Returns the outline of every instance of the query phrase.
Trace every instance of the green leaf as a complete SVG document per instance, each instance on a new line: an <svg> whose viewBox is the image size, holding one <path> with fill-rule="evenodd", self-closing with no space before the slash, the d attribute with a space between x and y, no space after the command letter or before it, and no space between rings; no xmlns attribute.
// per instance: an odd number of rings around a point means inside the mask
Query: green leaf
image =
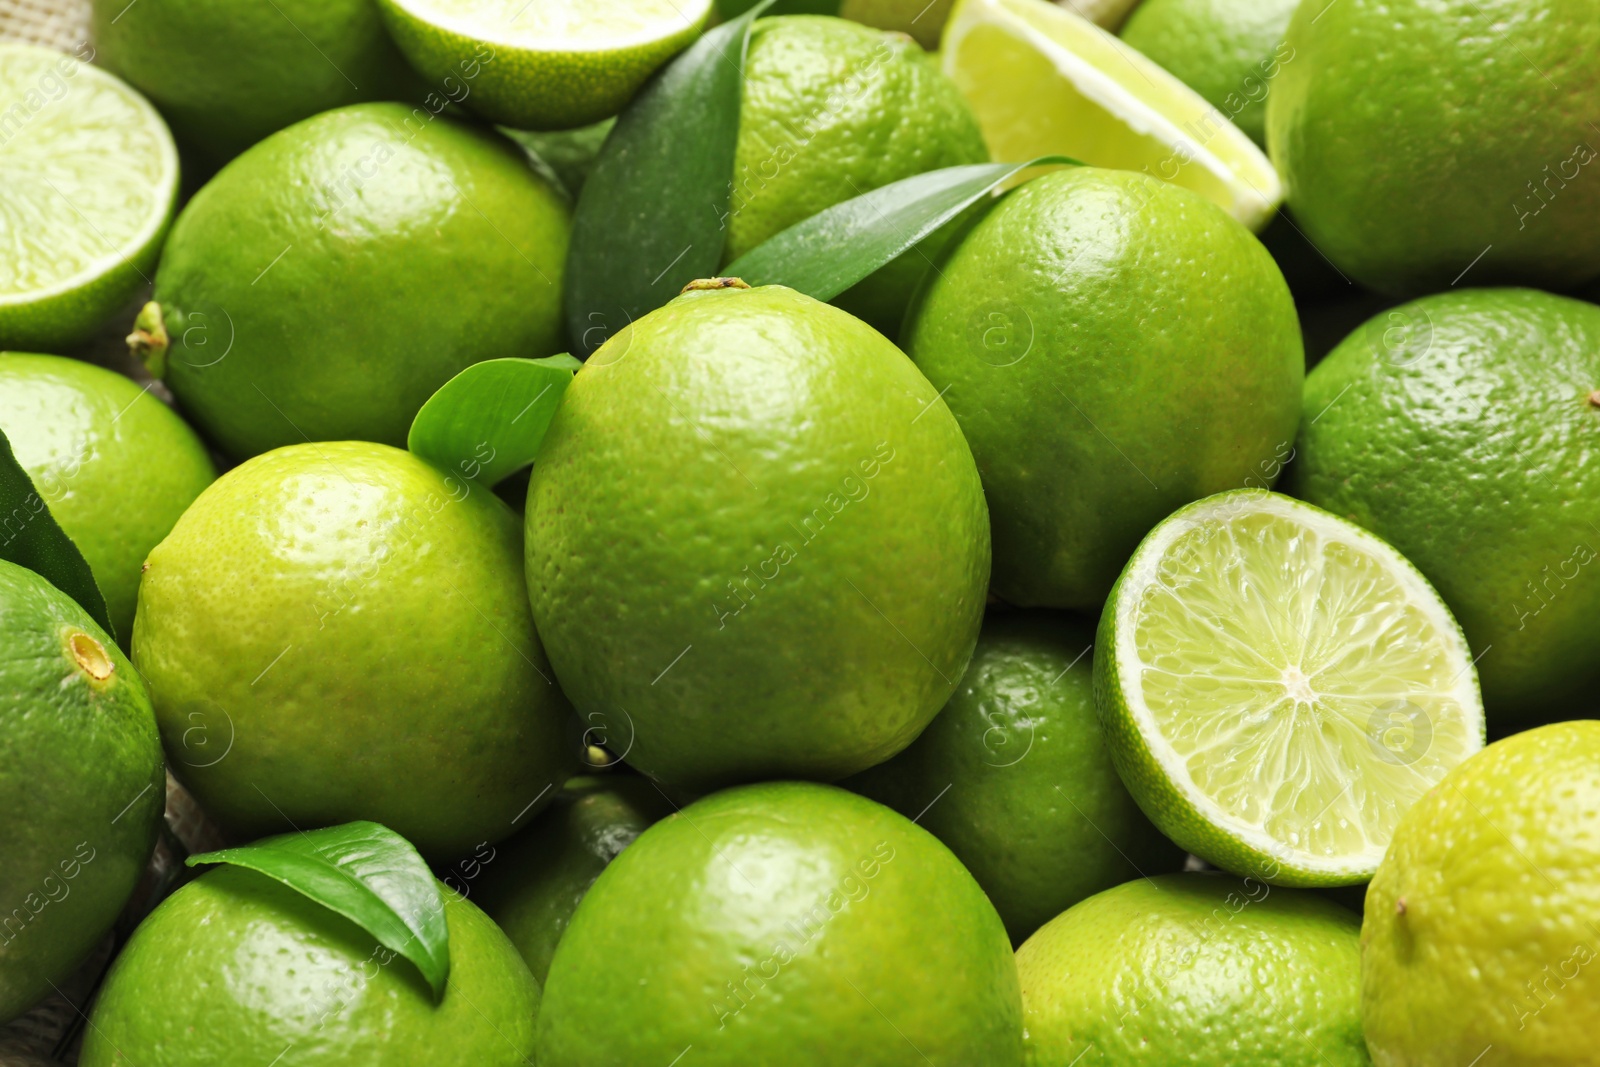
<svg viewBox="0 0 1600 1067"><path fill-rule="evenodd" d="M117 636L112 627L104 599L85 558L52 516L47 504L15 457L5 434L0 430L0 558L34 571L76 602L115 640Z"/></svg>
<svg viewBox="0 0 1600 1067"><path fill-rule="evenodd" d="M449 472L491 487L508 475L532 462L574 372L583 365L566 353L541 359L500 358L473 364L448 381L420 409L407 435L410 452Z"/></svg>
<svg viewBox="0 0 1600 1067"><path fill-rule="evenodd" d="M443 995L450 968L448 933L442 896L432 873L413 846L400 835L375 822L359 821L328 828L269 837L249 845L188 857L187 865L226 863L260 872L358 924L382 945L413 962L438 998Z"/></svg>
<svg viewBox="0 0 1600 1067"><path fill-rule="evenodd" d="M879 188L829 208L771 237L724 269L724 275L740 278L752 286L775 284L787 286L821 301L831 300L917 244L1020 171L1043 164L1082 165L1066 156L1046 156L1022 163L994 163L957 166L926 172Z"/></svg>
<svg viewBox="0 0 1600 1067"><path fill-rule="evenodd" d="M749 27L773 0L763 0L737 18L712 29L650 79L617 120L583 186L576 205L566 275L565 311L570 336L578 356L585 357L628 323L674 298L686 282L716 274L723 256Z"/></svg>

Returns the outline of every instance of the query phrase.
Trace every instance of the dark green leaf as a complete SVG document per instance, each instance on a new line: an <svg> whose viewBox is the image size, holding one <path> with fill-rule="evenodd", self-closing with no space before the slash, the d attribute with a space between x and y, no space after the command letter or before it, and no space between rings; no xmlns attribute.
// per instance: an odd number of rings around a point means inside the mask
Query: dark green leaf
<svg viewBox="0 0 1600 1067"><path fill-rule="evenodd" d="M258 871L356 923L385 947L412 961L438 998L443 994L450 968L449 946L443 899L433 875L413 846L399 835L375 822L358 821L324 829L278 835L248 845L188 857L187 865L226 863Z"/></svg>
<svg viewBox="0 0 1600 1067"><path fill-rule="evenodd" d="M541 359L500 358L471 365L442 386L420 409L408 434L408 448L416 455L449 472L491 487L514 471L532 462L571 378L581 364L567 353Z"/></svg>

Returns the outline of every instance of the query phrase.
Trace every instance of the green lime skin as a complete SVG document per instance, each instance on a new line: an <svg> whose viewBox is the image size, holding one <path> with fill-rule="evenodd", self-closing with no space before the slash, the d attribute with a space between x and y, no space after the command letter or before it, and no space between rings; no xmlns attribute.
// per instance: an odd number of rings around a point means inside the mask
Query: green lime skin
<svg viewBox="0 0 1600 1067"><path fill-rule="evenodd" d="M33 572L0 559L0 805L12 815L0 827L0 1025L21 1014L63 981L109 930L134 889L157 840L165 796L162 752L147 688L117 646L76 603Z"/></svg>
<svg viewBox="0 0 1600 1067"><path fill-rule="evenodd" d="M580 778L569 781L553 804L528 830L501 847L493 859L479 861L485 874L474 895L485 912L501 926L541 984L549 973L550 961L575 909L603 870L650 825L674 810L672 803L644 778L618 774L600 778ZM465 881L463 891L474 892L470 881ZM457 874L464 881L468 870Z"/></svg>
<svg viewBox="0 0 1600 1067"><path fill-rule="evenodd" d="M236 466L205 491L148 559L133 635L133 658L150 685L164 742L176 772L211 816L243 838L370 818L405 836L432 860L449 860L519 830L571 773L562 730L569 709L541 649L523 591L517 518L489 490L443 473L406 452L365 442L294 445Z"/></svg>
<svg viewBox="0 0 1600 1067"><path fill-rule="evenodd" d="M883 30L906 34L927 50L934 51L938 49L942 32L955 0L844 0L838 7L841 17Z"/></svg>
<svg viewBox="0 0 1600 1067"><path fill-rule="evenodd" d="M797 15L760 19L753 25L747 58L725 252L729 263L784 230L829 207L890 183L943 167L990 161L977 121L952 81L939 70L937 61L909 38L829 16ZM836 304L894 338L915 287L950 234L937 232L836 299Z"/></svg>
<svg viewBox="0 0 1600 1067"><path fill-rule="evenodd" d="M1600 841L1595 834L1595 811L1600 802L1600 721L1560 722L1500 740L1460 766L1405 814L1367 894L1362 934L1362 1016L1369 1047L1377 1067L1444 1067L1478 1060L1486 1067L1593 1063L1596 1007L1600 994Z"/></svg>
<svg viewBox="0 0 1600 1067"><path fill-rule="evenodd" d="M236 459L306 440L369 440L403 447L413 415L438 387L470 363L498 357L542 357L563 347L560 295L570 222L564 199L509 141L493 133L397 104L361 104L319 115L269 137L230 164L192 199L174 224L154 287L170 349L155 344L147 358L203 432Z"/></svg>
<svg viewBox="0 0 1600 1067"><path fill-rule="evenodd" d="M91 364L55 356L0 352L0 428L58 523L84 555L105 598L112 625L125 642L131 633L142 565L149 551L167 534L190 503L216 478L216 470L199 437L176 414L130 379Z"/></svg>
<svg viewBox="0 0 1600 1067"><path fill-rule="evenodd" d="M980 468L993 524L995 593L1012 604L1097 611L1135 546L1155 523L1186 502L1230 488L1271 485L1291 449L1300 412L1303 354L1295 308L1281 274L1256 238L1219 208L1195 194L1142 174L1078 167L1047 174L1009 193L949 249L908 312L904 347L956 414Z"/></svg>
<svg viewBox="0 0 1600 1067"><path fill-rule="evenodd" d="M449 980L438 1003L419 971L356 924L269 877L243 868L221 867L204 874L169 897L138 928L110 970L85 1032L81 1067L212 1067L217 1064L339 1065L353 1067L422 1067L446 1061L488 1067L520 1067L531 1062L534 1020L540 1003L540 988L502 932L474 904L443 890L450 954Z"/></svg>
<svg viewBox="0 0 1600 1067"><path fill-rule="evenodd" d="M1371 288L1400 297L1441 290L1463 279L1467 285L1524 284L1549 289L1571 289L1600 274L1600 183L1589 179L1600 158L1600 137L1589 123L1600 110L1600 66L1582 59L1600 53L1600 12L1590 0L1343 0L1335 5L1303 3L1291 22L1285 44L1292 52L1268 98L1267 145L1286 186L1288 202L1312 243L1345 272Z"/></svg>
<svg viewBox="0 0 1600 1067"><path fill-rule="evenodd" d="M919 738L899 756L842 783L911 817L951 848L988 895L1018 945L1047 921L1086 897L1132 878L1181 869L1185 856L1149 823L1121 782L1102 741L1094 709L1089 650L1095 639L1093 626L1081 620L1045 612L993 613L986 621L970 665L952 699Z"/></svg>
<svg viewBox="0 0 1600 1067"><path fill-rule="evenodd" d="M605 727L631 765L670 786L698 791L737 781L781 777L838 779L891 757L917 736L954 691L977 640L989 571L988 521L977 471L955 420L911 362L882 336L848 314L781 286L691 291L626 327L596 351L570 384L541 447L526 506L526 570L535 619L561 684L591 727Z"/></svg>
<svg viewBox="0 0 1600 1067"><path fill-rule="evenodd" d="M1024 1005L1025 1063L1030 1067L1067 1067L1078 1060L1141 1067L1360 1067L1369 1064L1360 1023L1360 921L1353 913L1314 894L1219 874L1168 874L1122 884L1083 901L1039 930L1017 953Z"/></svg>
<svg viewBox="0 0 1600 1067"><path fill-rule="evenodd" d="M1306 377L1304 423L1289 488L1293 494L1362 525L1394 545L1429 578L1460 622L1476 657L1490 729L1571 716L1574 702L1594 706L1593 688L1600 675L1600 580L1591 575L1600 547L1600 307L1528 289L1469 289L1422 298L1377 315L1351 334Z"/></svg>
<svg viewBox="0 0 1600 1067"><path fill-rule="evenodd" d="M1002 923L974 880L936 838L889 809L844 790L816 784L784 782L733 788L694 803L648 829L604 871L578 908L551 964L538 1031L539 1067L625 1067L670 1062L692 1045L694 1061L707 1067L873 1065L877 1067L924 1067L928 1064L1015 1067L1021 1063L1022 1028L1016 969Z"/></svg>

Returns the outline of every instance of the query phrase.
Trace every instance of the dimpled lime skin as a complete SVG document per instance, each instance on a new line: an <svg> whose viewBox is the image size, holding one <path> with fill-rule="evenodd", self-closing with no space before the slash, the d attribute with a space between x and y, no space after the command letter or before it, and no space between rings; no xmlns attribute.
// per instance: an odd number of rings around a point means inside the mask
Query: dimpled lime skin
<svg viewBox="0 0 1600 1067"><path fill-rule="evenodd" d="M511 834L570 774L562 735L567 706L540 648L523 592L517 519L488 489L445 475L407 452L355 441L282 448L232 469L203 493L148 559L133 636L134 659L150 685L172 767L211 815L243 837L369 818L403 834L432 859L451 859Z"/></svg>
<svg viewBox="0 0 1600 1067"><path fill-rule="evenodd" d="M1041 611L990 615L960 687L926 731L902 754L842 784L912 817L951 848L984 889L1002 917L1014 943L1020 943L1047 921L1087 896L1136 877L1180 869L1185 856L1150 824L1123 786L1102 741L1095 715L1091 677L1093 628L1082 620Z"/></svg>
<svg viewBox="0 0 1600 1067"><path fill-rule="evenodd" d="M1593 707L1593 686L1600 677L1600 579L1593 573L1600 548L1600 409L1588 398L1600 385L1600 307L1527 289L1469 290L1426 297L1377 316L1346 338L1305 380L1305 411L1321 415L1303 425L1290 492L1361 525L1393 544L1427 576L1459 620L1475 654L1491 728L1571 716L1573 700Z"/></svg>
<svg viewBox="0 0 1600 1067"><path fill-rule="evenodd" d="M978 637L989 571L988 522L978 475L959 427L918 370L882 336L849 315L784 287L690 292L632 324L602 346L574 378L548 431L530 482L526 514L527 576L536 621L563 687L591 727L602 726L631 765L669 785L700 790L728 782L772 777L839 778L888 759L921 732L954 690Z"/></svg>
<svg viewBox="0 0 1600 1067"><path fill-rule="evenodd" d="M105 935L134 889L157 840L165 795L162 753L147 689L115 644L78 605L35 573L0 559L0 785L0 803L11 815L0 829L0 1023L11 1020L60 984Z"/></svg>
<svg viewBox="0 0 1600 1067"><path fill-rule="evenodd" d="M52 514L89 562L118 636L126 641L131 633L142 565L149 550L165 537L184 510L216 477L215 467L196 433L158 399L122 375L79 361L48 355L0 353L0 427Z"/></svg>
<svg viewBox="0 0 1600 1067"><path fill-rule="evenodd" d="M1295 308L1281 273L1256 238L1219 208L1188 191L1133 172L1070 167L1034 180L1009 193L949 250L907 313L905 349L955 412L981 471L993 523L995 593L1013 604L1097 610L1138 542L1159 520L1186 502L1233 487L1271 484L1290 449L1299 418L1304 359Z"/></svg>
<svg viewBox="0 0 1600 1067"><path fill-rule="evenodd" d="M715 793L654 825L608 867L580 905L551 965L539 1027L539 1067L621 1067L670 1062L692 1045L694 1062L710 1067L864 1065L875 1067L1015 1067L1021 1063L1021 1014L1016 969L1002 923L972 877L936 838L882 805L832 787L803 783L767 783Z"/></svg>
<svg viewBox="0 0 1600 1067"><path fill-rule="evenodd" d="M1572 288L1600 273L1600 186L1591 173L1600 162L1600 137L1589 123L1600 110L1600 68L1590 60L1600 49L1600 4L1593 0L1342 0L1337 5L1302 4L1285 39L1294 53L1269 94L1267 126L1270 154L1285 182L1289 206L1313 243L1342 270L1369 287L1398 296L1443 289L1468 270L1466 285L1525 284L1554 289Z"/></svg>
<svg viewBox="0 0 1600 1067"><path fill-rule="evenodd" d="M488 1067L521 1067L531 1061L533 1022L539 1008L540 988L501 931L476 906L442 888L450 951L449 981L439 1002L412 963L383 947L358 925L260 872L221 866L178 890L142 923L109 972L86 1031L81 1067L206 1067L226 1063L271 1063L365 1067L421 1067L447 1061Z"/></svg>
<svg viewBox="0 0 1600 1067"><path fill-rule="evenodd" d="M236 159L190 201L172 228L154 288L171 342L164 378L196 425L236 459L302 441L356 439L403 445L414 414L438 387L470 363L492 358L548 356L561 348L560 293L570 224L564 198L535 174L519 149L494 133L396 104L365 104L324 113L274 135Z"/></svg>
<svg viewBox="0 0 1600 1067"><path fill-rule="evenodd" d="M1369 1063L1360 1025L1359 918L1347 910L1315 895L1216 874L1172 874L1129 882L1085 900L1041 929L1016 953L1024 1001L1025 1063L1030 1067L1067 1067L1078 1060L1138 1067L1360 1067Z"/></svg>

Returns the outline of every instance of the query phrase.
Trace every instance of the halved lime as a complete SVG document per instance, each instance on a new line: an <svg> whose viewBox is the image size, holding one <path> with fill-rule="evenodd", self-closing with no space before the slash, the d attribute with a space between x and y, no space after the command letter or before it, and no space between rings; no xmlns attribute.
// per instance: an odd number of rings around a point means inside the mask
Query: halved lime
<svg viewBox="0 0 1600 1067"><path fill-rule="evenodd" d="M494 122L529 130L569 129L597 122L619 112L652 73L696 38L710 17L711 0L379 0L385 22L404 55L432 85L437 96L468 107Z"/></svg>
<svg viewBox="0 0 1600 1067"><path fill-rule="evenodd" d="M67 55L32 45L0 43L0 286L0 348L60 352L83 342L136 295L149 276L173 211L178 185L178 158L165 122L145 99L119 79Z"/></svg>
<svg viewBox="0 0 1600 1067"><path fill-rule="evenodd" d="M1150 532L1133 555L1104 607L1095 654L1096 705L1113 759L1140 807L1173 841L1221 868L1277 884L1308 886L1360 883L1372 876L1402 814L1442 776L1483 746L1484 718L1473 661L1458 624L1424 577L1390 545L1333 514L1265 490L1235 490L1203 499L1174 513Z"/></svg>
<svg viewBox="0 0 1600 1067"><path fill-rule="evenodd" d="M1270 220L1283 198L1282 184L1262 151L1220 111L1159 66L1095 24L1047 0L958 0L943 36L943 67L965 94L976 115L995 160L1020 161L1046 154L1064 154L1100 167L1143 171L1205 195L1256 231Z"/></svg>

